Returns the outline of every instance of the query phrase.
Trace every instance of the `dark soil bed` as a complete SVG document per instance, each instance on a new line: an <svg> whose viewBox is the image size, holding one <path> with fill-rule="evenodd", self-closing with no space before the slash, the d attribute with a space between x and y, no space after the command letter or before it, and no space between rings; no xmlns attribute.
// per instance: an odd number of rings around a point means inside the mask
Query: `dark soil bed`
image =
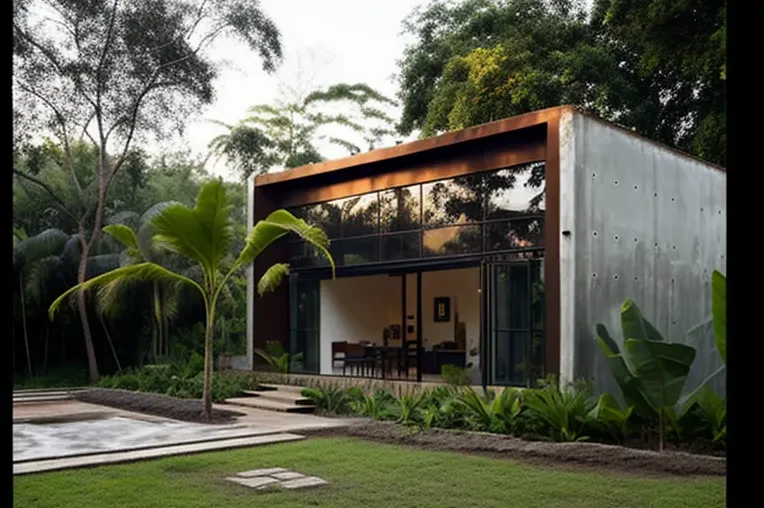
<svg viewBox="0 0 764 508"><path fill-rule="evenodd" d="M406 427L388 422L365 421L342 428L312 430L306 433L316 436L350 436L385 443L415 446L426 449L476 454L507 459L520 459L544 466L586 468L652 476L726 476L726 462L724 458L670 451L659 452L593 443L558 443L526 441L514 437L494 434L437 429L421 430Z"/></svg>
<svg viewBox="0 0 764 508"><path fill-rule="evenodd" d="M213 409L212 414L212 419L204 419L202 415L202 404L200 400L180 399L160 394L101 388L90 388L73 394L76 399L83 402L101 405L144 414L169 418L188 422L222 424L233 423L238 416L242 416L242 413L227 410Z"/></svg>

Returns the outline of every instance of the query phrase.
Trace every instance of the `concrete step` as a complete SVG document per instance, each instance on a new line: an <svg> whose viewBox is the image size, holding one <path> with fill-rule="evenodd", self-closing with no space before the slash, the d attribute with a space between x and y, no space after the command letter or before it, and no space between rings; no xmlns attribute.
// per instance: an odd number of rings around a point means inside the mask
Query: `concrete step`
<svg viewBox="0 0 764 508"><path fill-rule="evenodd" d="M68 394L64 395L37 396L21 396L13 398L13 404L33 403L50 402L58 401L69 400L73 398L71 395Z"/></svg>
<svg viewBox="0 0 764 508"><path fill-rule="evenodd" d="M292 403L258 397L251 396L249 397L242 397L227 399L224 402L228 404L249 407L266 410L286 412L307 413L311 413L315 410L314 406L297 405Z"/></svg>
<svg viewBox="0 0 764 508"><path fill-rule="evenodd" d="M263 391L277 391L298 394L296 395L301 395L302 391L305 387L299 386L288 385L274 384L261 384L260 386L266 390Z"/></svg>
<svg viewBox="0 0 764 508"><path fill-rule="evenodd" d="M28 398L39 397L56 396L69 395L74 391L64 390L42 390L38 391L13 391L13 398Z"/></svg>
<svg viewBox="0 0 764 508"><path fill-rule="evenodd" d="M258 398L298 405L307 406L314 405L312 400L297 393L278 390L255 391L245 390L243 393L248 396L258 397Z"/></svg>
<svg viewBox="0 0 764 508"><path fill-rule="evenodd" d="M256 446L305 439L301 435L286 433L251 437L230 439L192 444L175 445L165 447L115 453L107 453L76 457L18 463L13 465L13 474L18 475L57 470L126 462L209 451Z"/></svg>
<svg viewBox="0 0 764 508"><path fill-rule="evenodd" d="M23 389L13 390L13 396L20 395L38 394L45 393L50 393L52 392L57 393L62 392L66 393L67 392L72 391L72 389L57 388L58 389L46 388L36 388L32 389Z"/></svg>

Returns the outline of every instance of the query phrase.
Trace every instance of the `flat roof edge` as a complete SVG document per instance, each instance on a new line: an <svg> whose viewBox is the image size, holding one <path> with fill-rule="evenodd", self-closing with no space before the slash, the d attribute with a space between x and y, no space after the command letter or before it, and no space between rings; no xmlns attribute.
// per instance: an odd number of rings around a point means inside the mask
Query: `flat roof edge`
<svg viewBox="0 0 764 508"><path fill-rule="evenodd" d="M378 149L355 155L314 164L305 165L276 173L260 175L255 178L255 186L268 185L331 172L367 164L393 159L474 140L486 138L505 133L545 124L552 119L558 118L563 110L577 110L572 106L564 105L515 116L503 119L402 144Z"/></svg>

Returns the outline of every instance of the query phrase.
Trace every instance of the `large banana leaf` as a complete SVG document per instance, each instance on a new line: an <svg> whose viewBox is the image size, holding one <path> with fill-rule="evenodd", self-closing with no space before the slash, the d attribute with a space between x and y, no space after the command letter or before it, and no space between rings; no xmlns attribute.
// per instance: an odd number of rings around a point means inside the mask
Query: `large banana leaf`
<svg viewBox="0 0 764 508"><path fill-rule="evenodd" d="M639 379L639 389L644 398L655 412L664 412L668 409L673 409L680 398L696 354L695 348L682 344L651 340L637 339L630 338L625 341L625 349L632 359L635 377Z"/></svg>
<svg viewBox="0 0 764 508"><path fill-rule="evenodd" d="M644 316L634 301L628 299L621 305L621 316L622 332L625 340L630 339L637 339L657 341L663 341L664 339L662 335Z"/></svg>
<svg viewBox="0 0 764 508"><path fill-rule="evenodd" d="M644 417L650 417L654 415L654 411L651 405L645 398L641 384L641 380L633 374L631 369L625 357L620 351L616 342L610 335L606 327L601 324L597 324L596 328L598 341L604 353L611 371L615 379L621 390L627 406L634 406L637 412Z"/></svg>
<svg viewBox="0 0 764 508"><path fill-rule="evenodd" d="M726 277L718 271L714 270L712 274L712 312L717 350L722 360L726 364L726 329L727 325L726 312Z"/></svg>

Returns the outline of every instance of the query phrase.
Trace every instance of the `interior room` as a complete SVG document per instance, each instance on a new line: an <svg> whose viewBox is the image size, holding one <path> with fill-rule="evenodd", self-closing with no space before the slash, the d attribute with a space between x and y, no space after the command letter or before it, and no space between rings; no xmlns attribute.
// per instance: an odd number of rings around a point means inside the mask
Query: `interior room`
<svg viewBox="0 0 764 508"><path fill-rule="evenodd" d="M422 380L443 380L444 365L454 365L457 369L446 367L445 372L454 371L461 375L468 375L473 383L479 382L479 346L480 324L479 267L421 272L421 358L417 358L418 294L417 273L370 275L322 280L320 286L320 374L407 379L417 379L417 368L421 368Z"/></svg>

